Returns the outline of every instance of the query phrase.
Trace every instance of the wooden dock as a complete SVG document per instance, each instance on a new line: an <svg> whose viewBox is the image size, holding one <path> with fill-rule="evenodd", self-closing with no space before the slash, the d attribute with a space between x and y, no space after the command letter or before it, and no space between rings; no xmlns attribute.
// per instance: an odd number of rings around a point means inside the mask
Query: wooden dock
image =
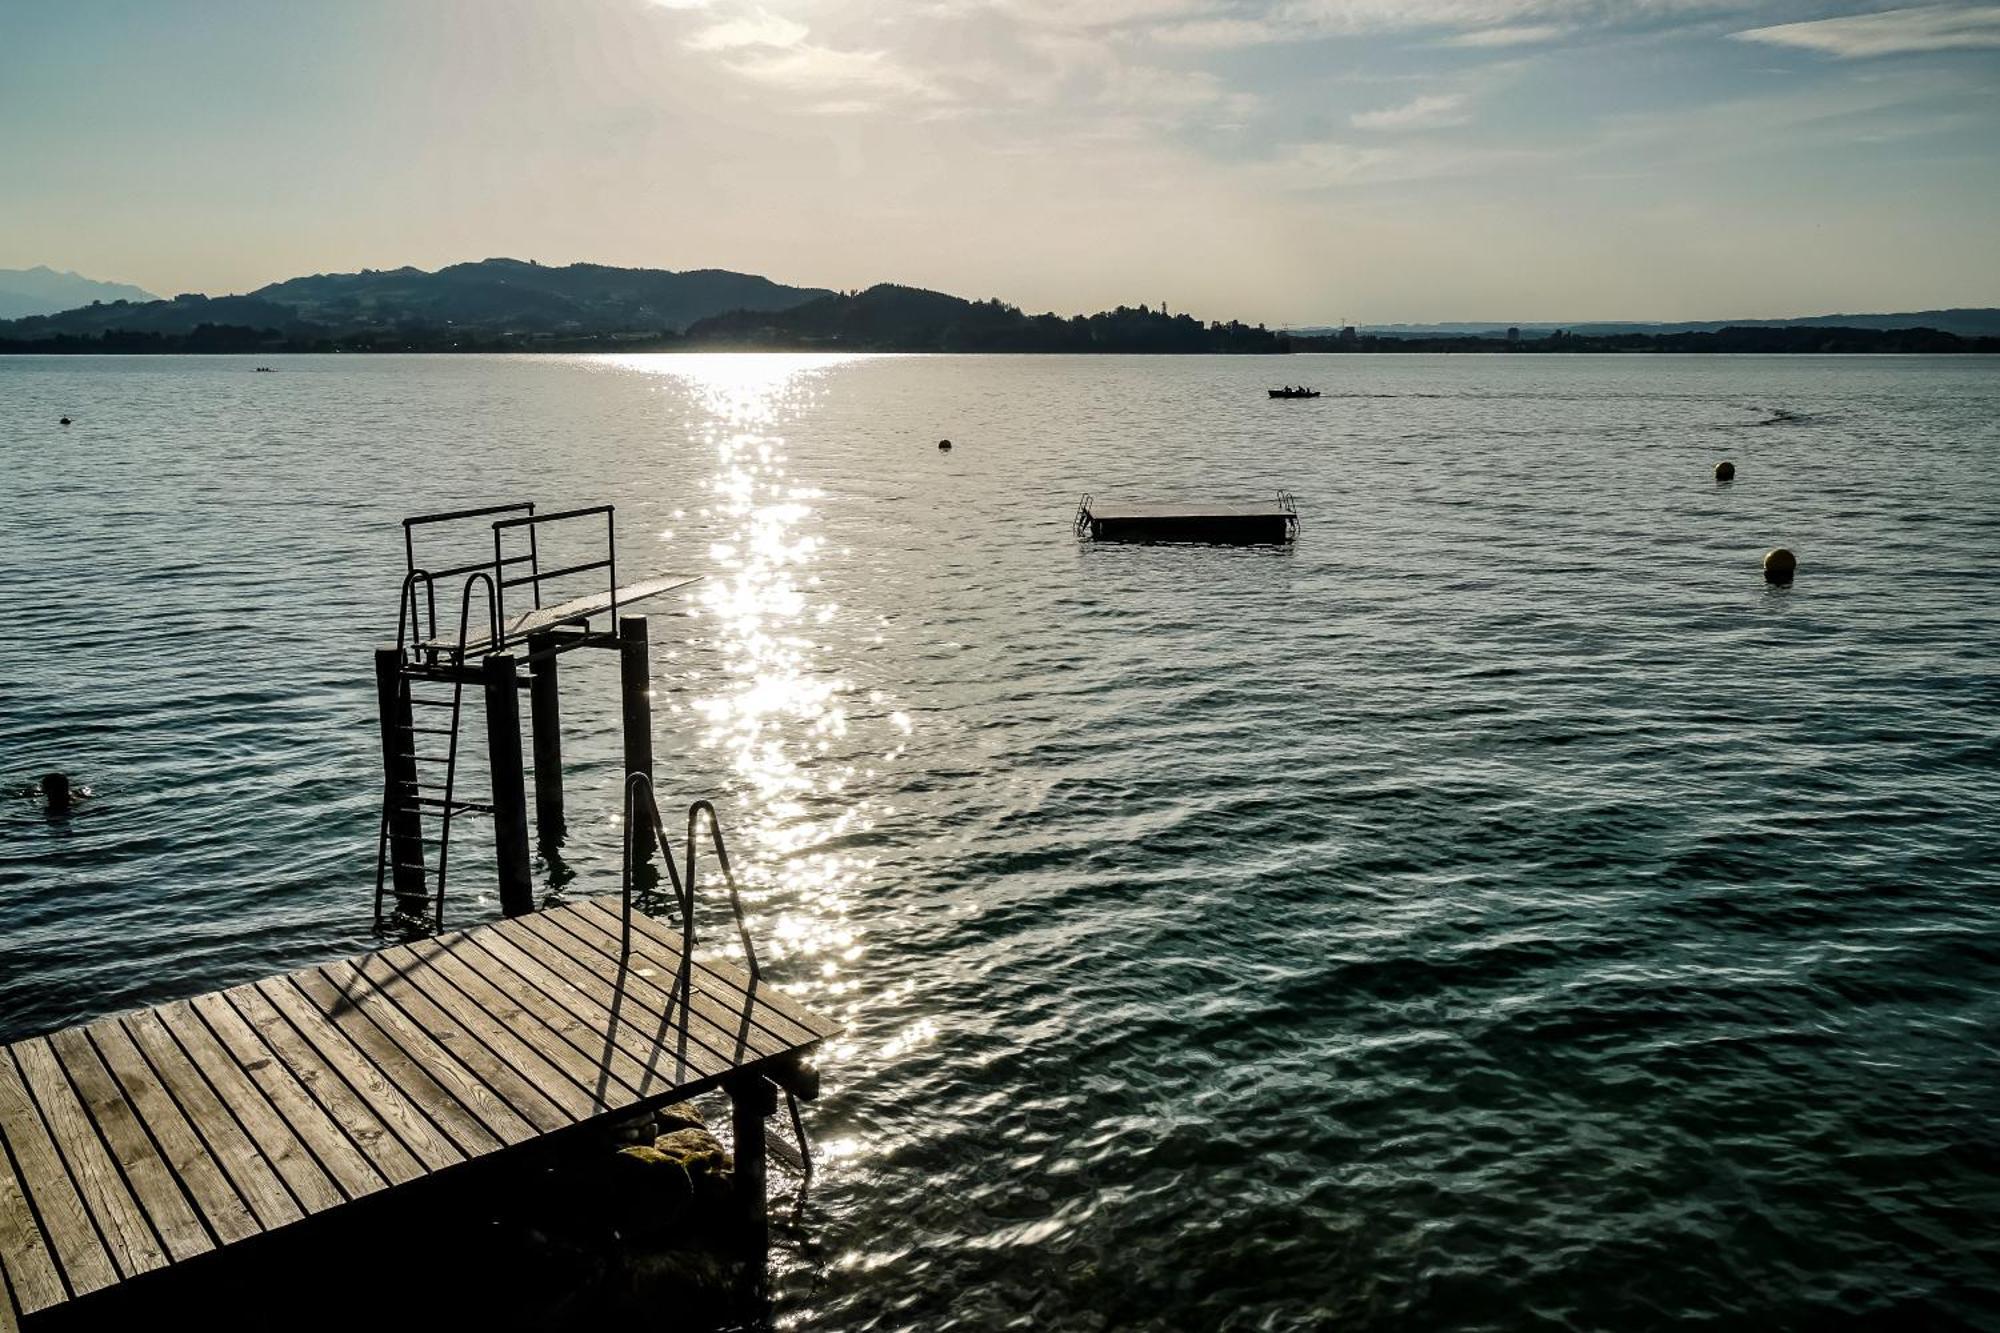
<svg viewBox="0 0 2000 1333"><path fill-rule="evenodd" d="M681 930L635 911L628 954L616 897L554 908L23 1040L0 1051L0 1329L128 1281L525 1144L723 1088L733 1099L739 1183L762 1228L764 1118L774 1111L776 1088L811 1098L818 1080L803 1058L836 1028L765 984L716 961L683 960Z"/></svg>
<svg viewBox="0 0 2000 1333"><path fill-rule="evenodd" d="M1218 502L1141 503L1100 501L1085 495L1078 508L1075 524L1079 536L1102 542L1171 542L1217 544L1279 544L1295 540L1299 519L1291 495L1281 491L1274 501L1257 504Z"/></svg>

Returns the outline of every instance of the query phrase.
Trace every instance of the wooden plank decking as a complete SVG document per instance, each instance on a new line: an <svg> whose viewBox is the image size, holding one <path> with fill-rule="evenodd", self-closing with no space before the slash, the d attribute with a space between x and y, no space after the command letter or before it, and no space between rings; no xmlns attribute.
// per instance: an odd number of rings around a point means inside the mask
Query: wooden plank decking
<svg viewBox="0 0 2000 1333"><path fill-rule="evenodd" d="M836 1029L784 995L723 963L694 961L687 1005L671 996L681 967L679 930L635 912L631 955L621 954L618 899L598 899L474 928L20 1041L0 1051L0 1327L150 1271L185 1261L356 1200L577 1125L652 1108L752 1074L799 1086L799 1058Z"/></svg>

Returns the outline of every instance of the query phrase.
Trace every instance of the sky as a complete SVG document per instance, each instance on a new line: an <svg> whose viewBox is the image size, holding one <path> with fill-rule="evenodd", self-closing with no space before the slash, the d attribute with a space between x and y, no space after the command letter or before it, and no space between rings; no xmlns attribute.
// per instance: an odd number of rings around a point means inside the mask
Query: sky
<svg viewBox="0 0 2000 1333"><path fill-rule="evenodd" d="M761 273L783 282L847 289L889 280L1066 313L1137 303L1279 325L1456 320L1702 319L2000 305L2000 2L1899 6L1776 0L675 0L0 0L0 268L46 264L165 293L242 291L303 273L445 264L490 256Z"/></svg>

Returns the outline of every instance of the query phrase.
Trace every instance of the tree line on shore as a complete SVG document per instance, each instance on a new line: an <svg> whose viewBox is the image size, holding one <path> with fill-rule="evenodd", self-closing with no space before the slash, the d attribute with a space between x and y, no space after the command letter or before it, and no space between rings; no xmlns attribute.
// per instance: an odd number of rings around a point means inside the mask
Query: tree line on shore
<svg viewBox="0 0 2000 1333"><path fill-rule="evenodd" d="M764 350L1009 353L1506 353L2000 353L2000 336L1965 336L1932 328L1759 325L1693 331L1554 333L1517 338L1500 332L1431 334L1295 333L1234 321L1207 321L1143 304L1085 315L1030 314L998 299L978 301L892 283L848 292L784 287L759 278L713 270L678 273L587 265L550 268L515 260L488 260L427 273L412 269L301 277L234 298L184 295L170 301L97 303L61 314L0 322L0 353L239 353Z"/></svg>

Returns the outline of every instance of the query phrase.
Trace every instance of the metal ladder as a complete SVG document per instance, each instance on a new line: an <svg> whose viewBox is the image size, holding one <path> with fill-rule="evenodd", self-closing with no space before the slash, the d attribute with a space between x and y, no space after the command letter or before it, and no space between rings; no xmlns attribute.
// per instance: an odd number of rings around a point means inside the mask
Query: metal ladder
<svg viewBox="0 0 2000 1333"><path fill-rule="evenodd" d="M465 580L457 647L441 650L434 646L437 640L434 580L425 570L413 569L406 576L399 609L397 650L401 664L397 677L398 714L411 720L396 725L396 749L384 790L379 832L375 916L383 922L385 899L395 896L397 916L415 918L420 900L423 919L434 929L442 929L452 827L456 816L467 813L492 814L492 804L458 799L456 789L473 590L483 582L487 588L490 621L497 628L497 599L490 576L476 571ZM398 862L391 828L398 814L419 821L418 860ZM425 880L422 900L393 887L397 870L414 871ZM434 841L437 867L433 876L424 852ZM443 754L424 748L437 746L442 736Z"/></svg>

